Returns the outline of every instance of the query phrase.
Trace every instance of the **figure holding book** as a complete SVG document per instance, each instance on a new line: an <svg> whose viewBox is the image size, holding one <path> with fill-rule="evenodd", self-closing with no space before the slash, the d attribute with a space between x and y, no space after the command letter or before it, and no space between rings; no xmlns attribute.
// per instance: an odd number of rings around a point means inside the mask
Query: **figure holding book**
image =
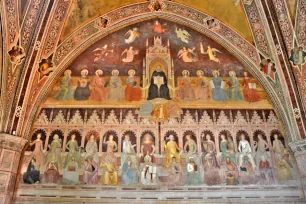
<svg viewBox="0 0 306 204"><path fill-rule="evenodd" d="M243 93L244 99L245 101L250 103L252 102L256 102L261 100L261 98L258 93L256 89L256 85L255 81L249 78L247 72L244 72L244 78L242 82L243 89Z"/></svg>
<svg viewBox="0 0 306 204"><path fill-rule="evenodd" d="M161 66L158 65L152 75L151 82L149 88L149 94L147 99L150 100L152 100L156 98L163 98L169 100L171 100L169 90L167 83L168 83L166 75L162 69Z"/></svg>
<svg viewBox="0 0 306 204"><path fill-rule="evenodd" d="M182 86L179 89L178 94L178 98L181 100L194 100L195 96L194 92L191 85L190 76L189 78L190 72L188 70L184 70L182 73L183 77L180 84Z"/></svg>
<svg viewBox="0 0 306 204"><path fill-rule="evenodd" d="M195 90L195 99L198 100L208 100L210 97L209 83L206 77L204 77L204 72L202 70L198 70L197 73L197 77L198 75L197 81L196 79L197 86Z"/></svg>
<svg viewBox="0 0 306 204"><path fill-rule="evenodd" d="M211 81L210 80L210 85L212 89L212 94L213 100L223 102L227 101L227 97L226 93L224 89L225 85L225 83L219 75L220 75L219 71L218 70L214 70L213 73L213 77Z"/></svg>
<svg viewBox="0 0 306 204"><path fill-rule="evenodd" d="M122 86L122 82L120 77L117 75L119 75L119 71L117 70L113 70L112 73L112 75L110 79L110 86L109 90L108 99L114 101L119 101L124 100L124 90Z"/></svg>
<svg viewBox="0 0 306 204"><path fill-rule="evenodd" d="M102 101L106 100L108 95L107 84L102 77L103 73L103 71L101 70L97 70L95 73L96 76L95 77L93 81L91 87L92 85L92 92L91 90L90 100L98 101Z"/></svg>
<svg viewBox="0 0 306 204"><path fill-rule="evenodd" d="M227 90L227 94L229 99L233 101L238 101L243 100L243 98L240 90L240 86L237 76L236 78L236 73L234 71L230 71L229 74L230 77L228 82L228 86L229 86Z"/></svg>
<svg viewBox="0 0 306 204"><path fill-rule="evenodd" d="M128 73L129 77L126 80L127 88L126 86L125 93L125 100L128 101L140 101L142 96L142 93L140 88L135 78L135 70L132 69L128 71Z"/></svg>

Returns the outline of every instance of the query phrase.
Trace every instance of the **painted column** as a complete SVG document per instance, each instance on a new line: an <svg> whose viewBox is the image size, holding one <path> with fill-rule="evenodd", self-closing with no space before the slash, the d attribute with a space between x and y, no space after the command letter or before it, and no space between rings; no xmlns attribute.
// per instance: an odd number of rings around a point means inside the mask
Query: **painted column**
<svg viewBox="0 0 306 204"><path fill-rule="evenodd" d="M9 204L12 202L15 186L17 176L17 172L20 160L21 153L27 141L23 138L7 134L1 133L0 136L0 204Z"/></svg>
<svg viewBox="0 0 306 204"><path fill-rule="evenodd" d="M306 139L305 139L292 143L289 144L289 145L295 156L299 172L300 178L301 183L303 187L304 197L305 199L306 195Z"/></svg>

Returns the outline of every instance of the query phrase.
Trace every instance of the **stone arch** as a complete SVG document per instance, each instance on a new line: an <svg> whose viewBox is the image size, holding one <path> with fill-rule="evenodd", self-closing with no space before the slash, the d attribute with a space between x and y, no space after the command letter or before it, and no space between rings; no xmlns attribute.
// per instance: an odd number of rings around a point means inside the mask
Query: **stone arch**
<svg viewBox="0 0 306 204"><path fill-rule="evenodd" d="M207 26L200 23L191 17L187 17L168 12L160 12L156 13L150 12L135 15L133 14L128 18L118 20L118 22L112 22L106 29L102 30L87 38L82 39L75 48L71 45L68 45L72 43L72 38L84 29L88 25L95 22L95 19L77 30L60 45L55 56L60 53L62 54L67 47L72 46L73 48L63 55L66 57L55 62L57 67L57 69L48 78L32 108L29 118L29 122L22 135L28 135L29 131L30 131L35 114L40 104L50 89L51 85L55 78L61 74L71 61L81 54L83 50L87 48L95 42L109 34L119 29L132 24L143 21L156 18L156 17L179 23L188 27L200 33L205 35L218 43L234 55L241 63L245 65L250 73L257 78L267 92L276 109L284 127L285 134L287 135L289 141L295 141L298 137L298 132L296 123L292 123L290 116L286 112L283 102L278 95L274 87L264 75L260 71L258 67L259 61L259 56L254 46L247 42L238 33L221 22L219 27L224 28L223 32L219 32L213 29L209 29ZM210 16L202 12L192 9L195 12L208 16ZM226 34L230 33L229 36ZM182 7L186 6L180 5Z"/></svg>

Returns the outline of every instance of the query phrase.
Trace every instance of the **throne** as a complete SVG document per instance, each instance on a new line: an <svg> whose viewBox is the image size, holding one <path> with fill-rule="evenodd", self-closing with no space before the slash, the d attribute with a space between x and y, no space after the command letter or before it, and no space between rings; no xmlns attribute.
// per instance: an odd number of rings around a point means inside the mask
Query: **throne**
<svg viewBox="0 0 306 204"><path fill-rule="evenodd" d="M149 41L147 38L146 45L146 56L143 62L143 95L145 99L148 97L148 87L149 87L152 75L155 69L158 65L162 68L166 75L167 76L168 84L170 90L170 94L171 98L174 98L175 94L175 92L172 87L175 87L174 72L173 63L173 59L171 58L170 49L170 43L168 39L167 44L166 46L162 45L162 38L160 37L154 37L154 44L151 46L149 46Z"/></svg>

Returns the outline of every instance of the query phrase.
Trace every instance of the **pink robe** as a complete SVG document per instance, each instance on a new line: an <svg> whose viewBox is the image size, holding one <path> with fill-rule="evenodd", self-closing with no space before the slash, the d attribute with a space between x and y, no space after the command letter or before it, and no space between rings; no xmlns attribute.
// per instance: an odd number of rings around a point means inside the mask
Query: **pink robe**
<svg viewBox="0 0 306 204"><path fill-rule="evenodd" d="M209 83L207 79L207 78L204 77L200 78L200 76L197 80L197 86L195 90L195 99L199 99L206 100L210 98L210 94Z"/></svg>
<svg viewBox="0 0 306 204"><path fill-rule="evenodd" d="M98 182L98 168L95 162L91 161L93 162L90 164L87 162L85 165L85 167L83 177L83 182L87 184L97 184Z"/></svg>
<svg viewBox="0 0 306 204"><path fill-rule="evenodd" d="M95 76L95 77L91 85L93 88L91 92L90 99L96 101L104 101L108 96L108 91L106 87L104 87L105 83L104 79L101 77Z"/></svg>
<svg viewBox="0 0 306 204"><path fill-rule="evenodd" d="M189 77L183 77L182 79L181 86L178 92L178 98L181 100L194 100L195 97L194 92L191 86L190 79Z"/></svg>
<svg viewBox="0 0 306 204"><path fill-rule="evenodd" d="M33 142L35 145L35 147L33 153L35 160L36 158L36 163L40 165L40 166L43 165L44 161L44 155L42 151L43 149L43 144L42 140L36 140Z"/></svg>

